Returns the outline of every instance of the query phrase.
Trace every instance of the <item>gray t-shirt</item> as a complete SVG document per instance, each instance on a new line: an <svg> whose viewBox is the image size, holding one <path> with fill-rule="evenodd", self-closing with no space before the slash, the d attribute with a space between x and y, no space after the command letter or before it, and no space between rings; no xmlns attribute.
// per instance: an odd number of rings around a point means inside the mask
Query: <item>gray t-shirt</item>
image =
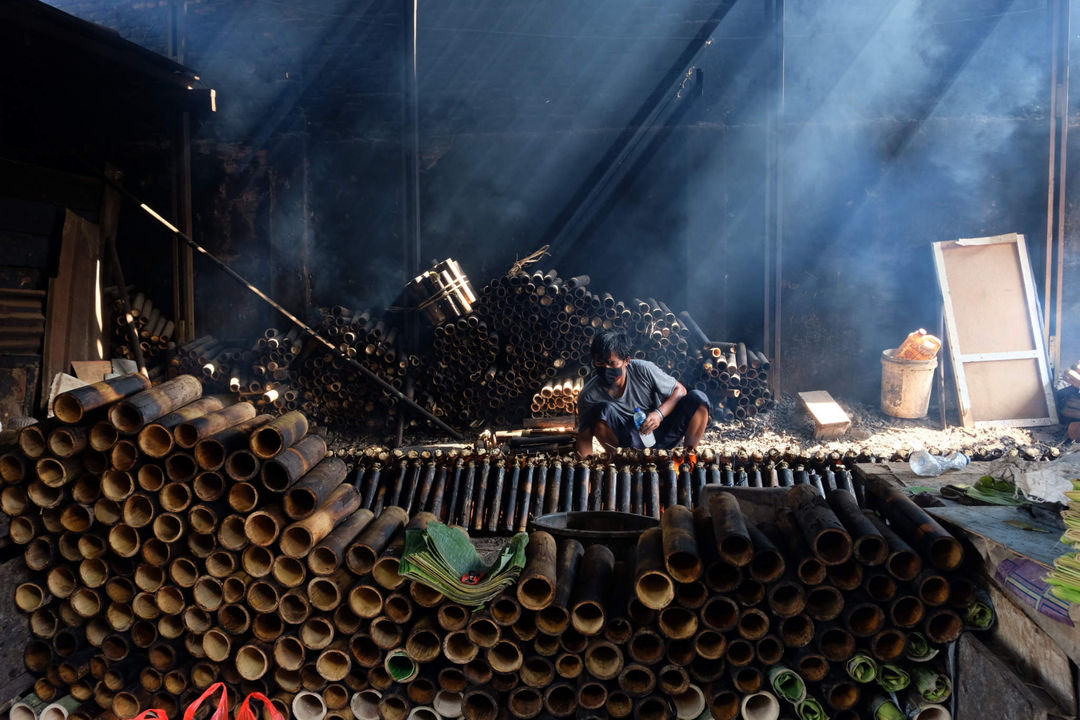
<svg viewBox="0 0 1080 720"><path fill-rule="evenodd" d="M647 412L652 411L669 398L676 388L677 380L663 371L651 361L638 359L631 359L626 367L627 382L622 396L615 398L608 394L607 390L600 386L595 375L587 380L580 394L578 402L578 428L591 426L598 420L605 405L610 405L628 418L632 418L636 408L641 408Z"/></svg>

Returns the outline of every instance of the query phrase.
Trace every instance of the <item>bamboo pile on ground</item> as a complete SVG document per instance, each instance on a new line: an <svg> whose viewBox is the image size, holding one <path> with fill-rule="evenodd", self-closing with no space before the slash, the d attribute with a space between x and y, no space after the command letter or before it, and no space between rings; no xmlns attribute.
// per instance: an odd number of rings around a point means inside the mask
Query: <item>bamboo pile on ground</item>
<svg viewBox="0 0 1080 720"><path fill-rule="evenodd" d="M517 586L477 613L397 574L406 526L420 530L437 517L473 529L500 518L528 518L523 506L477 513L475 499L509 483L533 494L557 486L560 497L634 498L634 470L602 468L574 467L575 491L547 482L555 468L493 454L453 458L453 465L404 456L387 483L371 483L382 507L368 507L368 471L354 482L298 411L273 419L248 404L203 394L198 379L185 375L150 390L142 378L130 375L59 396L56 422L23 429L18 448L0 456L3 510L13 516L11 534L38 580L16 588L16 604L28 614L35 639L25 651L26 666L38 676L33 702L59 698L76 718L131 717L149 706L174 712L216 679L244 693L261 690L301 720L436 717L494 720L504 709L523 720L542 714L656 720L696 718L707 706L717 720L795 699L805 718L820 704L837 717L867 717L879 694L910 682L924 702L944 697L949 685L930 656L968 626L986 626L993 612L960 569L960 546L906 497L877 487L865 489L881 517L862 511L849 491L829 488L827 501L811 482L794 484L775 524L750 523L730 494L680 505L677 469L674 502L664 502L661 527L644 532L633 554L617 558L606 545L558 544L544 532L531 533L527 564ZM529 507L545 507L547 494L530 500Z"/></svg>

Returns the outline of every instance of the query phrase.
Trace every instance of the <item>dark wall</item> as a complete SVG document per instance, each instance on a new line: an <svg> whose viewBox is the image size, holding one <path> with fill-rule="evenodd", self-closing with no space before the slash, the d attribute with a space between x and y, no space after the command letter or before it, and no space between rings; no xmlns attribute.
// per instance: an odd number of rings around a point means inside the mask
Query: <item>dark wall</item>
<svg viewBox="0 0 1080 720"><path fill-rule="evenodd" d="M871 402L878 395L879 354L918 326L936 328L939 299L928 247L933 241L1017 231L1028 235L1038 278L1045 229L1050 49L1047 5L1040 0L961 0L949 4L910 0L788 0L785 23L783 103L770 85L778 62L771 24L759 2L735 2L694 64L702 70L700 90L666 126L644 133L609 202L586 207L587 229L551 248L561 275L587 273L618 297L654 296L691 311L709 335L763 346L768 187L782 193L782 348L785 391L819 388ZM402 3L329 1L288 4L243 0L189 0L183 23L185 59L218 94L219 112L194 130L197 238L294 307L303 307L308 284L314 304L388 305L403 284L401 123ZM486 0L471 3L420 3L421 235L424 261L456 257L478 285L550 239L559 218L580 199L590 177L717 6L715 2L643 0L587 3ZM274 321L251 297L209 268L199 268L199 332L244 333ZM96 0L52 2L165 52L167 4ZM779 112L780 170L770 177L766 164L769 110ZM298 268L309 257L310 279Z"/></svg>

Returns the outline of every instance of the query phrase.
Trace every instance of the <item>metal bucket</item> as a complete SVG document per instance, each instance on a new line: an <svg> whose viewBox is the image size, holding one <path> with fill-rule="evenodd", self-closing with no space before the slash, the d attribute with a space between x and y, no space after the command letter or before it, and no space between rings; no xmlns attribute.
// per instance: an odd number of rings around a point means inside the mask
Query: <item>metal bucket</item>
<svg viewBox="0 0 1080 720"><path fill-rule="evenodd" d="M624 557L626 552L634 548L640 535L645 530L659 525L659 520L651 517L629 513L611 511L580 511L548 514L537 517L530 524L530 530L543 530L551 534L557 541L565 539L576 539L584 545L600 543L607 545L617 557Z"/></svg>
<svg viewBox="0 0 1080 720"><path fill-rule="evenodd" d="M932 389L934 372L937 367L937 359L923 360L908 360L894 357L895 349L888 349L883 351L881 359L882 367L881 410L890 416L907 419L923 418L927 413Z"/></svg>

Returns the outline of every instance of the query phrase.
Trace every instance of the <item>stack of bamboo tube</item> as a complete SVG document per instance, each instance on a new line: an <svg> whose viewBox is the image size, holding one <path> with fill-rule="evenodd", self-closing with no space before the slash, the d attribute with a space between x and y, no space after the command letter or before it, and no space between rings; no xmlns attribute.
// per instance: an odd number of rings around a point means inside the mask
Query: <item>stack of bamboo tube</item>
<svg viewBox="0 0 1080 720"><path fill-rule="evenodd" d="M583 378L577 377L546 384L533 397L530 409L534 417L544 417L568 415L574 415L577 411L577 401L584 384Z"/></svg>
<svg viewBox="0 0 1080 720"><path fill-rule="evenodd" d="M541 714L656 720L696 718L707 705L719 720L774 702L767 688L793 685L766 672L783 663L800 675L816 699L836 710L834 717L860 717L858 708L877 701L875 684L860 684L877 665L893 682L907 672L907 656L923 658L961 633L977 594L959 569L963 554L958 543L904 496L876 486L864 492L882 516L864 514L849 491L829 488L827 502L809 481L788 489L784 510L770 523L752 524L730 494L690 493L691 503L666 502L660 527L643 533L634 553L617 559L610 548L531 533L527 566L516 588L476 613L396 574L407 527L421 529L438 516L474 529L485 514L475 512L472 487L497 486L506 472L540 488L545 480L496 454L456 459L452 476L434 457L405 459L386 485L366 470L353 487L343 461L331 457L298 411L273 419L246 403L203 396L198 379L184 375L150 390L139 376L127 376L60 395L54 407L58 420L20 431L18 448L0 455L1 508L13 517L10 535L39 579L16 588L17 605L29 614L34 640L25 651L26 665L39 676L31 703L61 697L76 718L127 718L150 706L174 713L214 680L223 679L241 693L262 690L300 720L388 720L408 717L495 720L503 711L525 720ZM909 673L929 688L945 682L926 665ZM628 485L602 471L601 497ZM594 495L585 468L574 469L587 497ZM367 508L370 485L382 507ZM521 519L520 511L486 515Z"/></svg>
<svg viewBox="0 0 1080 720"><path fill-rule="evenodd" d="M687 312L674 313L663 302L650 298L624 302L607 293L591 293L588 275L562 279L555 270L500 276L483 287L470 315L455 319L435 328L434 350L426 390L434 401L433 412L452 421L466 423L481 417L505 425L520 419L531 409L530 394L538 386L569 371L585 377L591 369L590 344L596 333L609 329L624 330L633 345L633 357L649 359L689 387L706 391L714 405L714 416L722 420L747 417L772 407L772 394L767 385L768 359L738 343L711 343Z"/></svg>
<svg viewBox="0 0 1080 720"><path fill-rule="evenodd" d="M166 317L158 307L154 306L150 298L142 292L137 292L131 300L131 315L140 338L139 342L145 362L152 363L175 349L175 343L172 339L175 327L174 322ZM116 357L134 359L134 353L130 345L132 341L128 333L122 300L116 299L113 303L113 350Z"/></svg>

